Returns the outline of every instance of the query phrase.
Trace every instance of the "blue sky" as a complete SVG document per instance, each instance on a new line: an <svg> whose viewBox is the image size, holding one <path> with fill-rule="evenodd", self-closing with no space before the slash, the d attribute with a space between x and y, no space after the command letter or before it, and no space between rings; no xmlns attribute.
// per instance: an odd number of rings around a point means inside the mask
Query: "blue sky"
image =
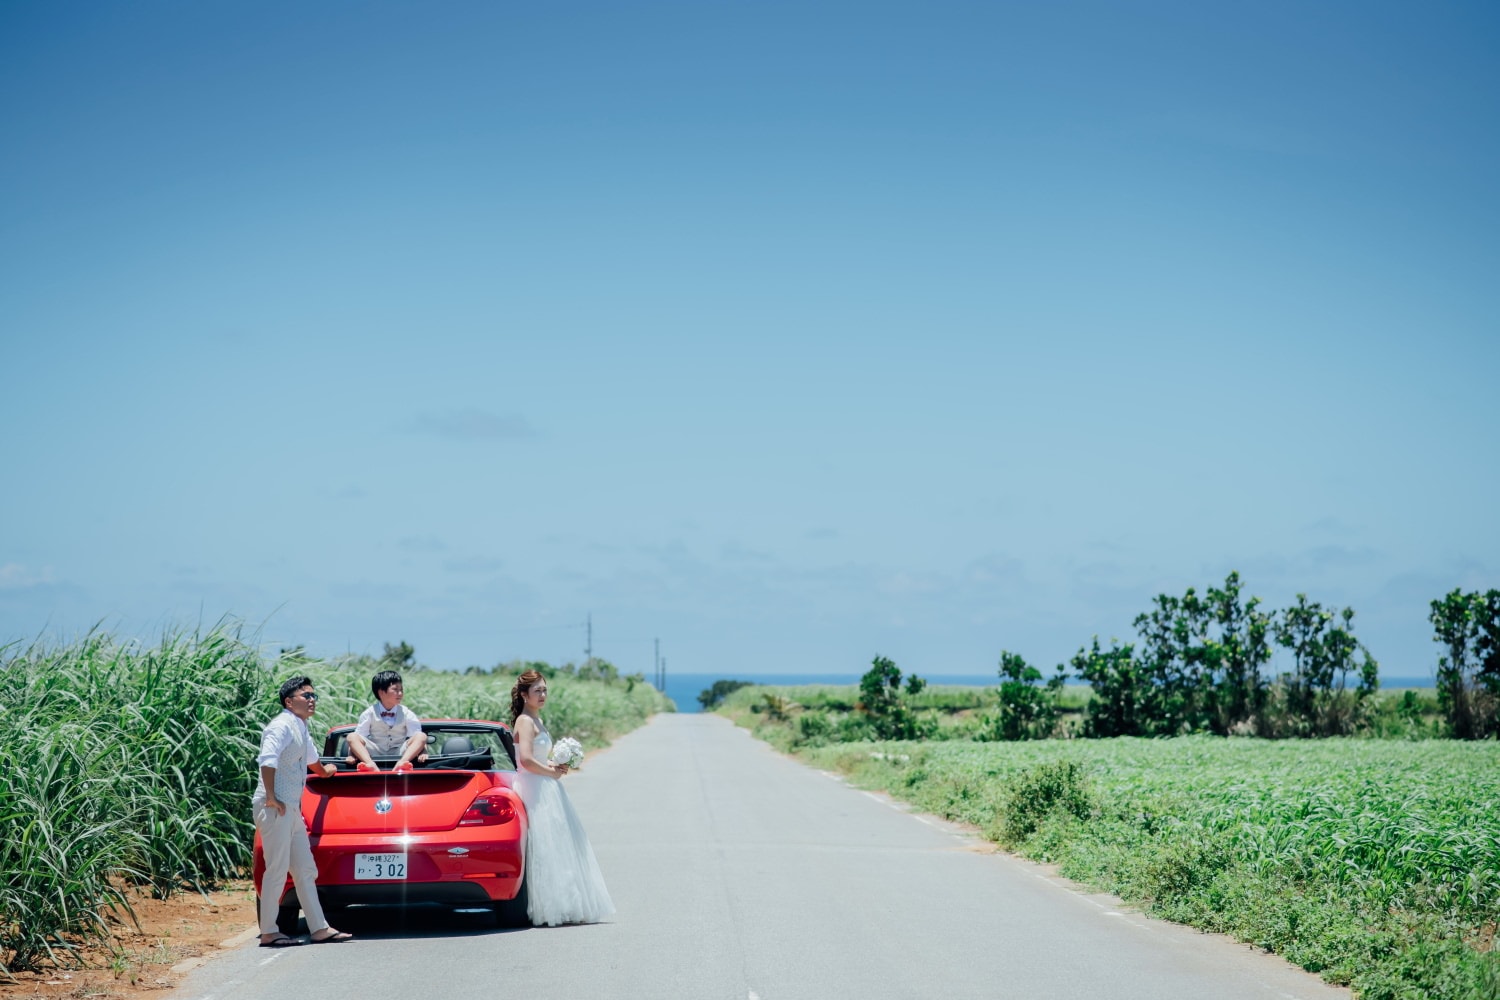
<svg viewBox="0 0 1500 1000"><path fill-rule="evenodd" d="M862 671L877 652L918 673L992 676L1002 648L1049 669L1097 635L1126 637L1155 594L1218 584L1232 568L1272 608L1308 596L1357 611L1356 629L1390 676L1424 675L1436 662L1426 604L1451 589L1500 587L1495 377L1500 356L1500 13L1490 4L862 3L9 4L0 9L0 470L0 641L74 635L98 622L131 636L236 615L271 646L301 644L325 656L405 640L433 667L582 658L589 615L595 653L650 674L656 637L672 671L711 674Z"/></svg>

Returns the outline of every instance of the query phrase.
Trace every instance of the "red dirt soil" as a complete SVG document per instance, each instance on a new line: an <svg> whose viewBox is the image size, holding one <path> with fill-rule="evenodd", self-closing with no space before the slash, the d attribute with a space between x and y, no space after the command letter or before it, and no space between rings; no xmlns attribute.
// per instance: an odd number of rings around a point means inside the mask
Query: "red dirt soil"
<svg viewBox="0 0 1500 1000"><path fill-rule="evenodd" d="M115 925L114 950L97 949L84 952L85 969L47 965L37 971L17 972L9 982L0 973L0 998L44 997L49 998L135 998L168 990L178 985L189 971L224 948L242 945L255 935L256 921L254 890L249 882L238 882L205 896L188 889L165 901L138 895L132 902L140 929L127 919Z"/></svg>

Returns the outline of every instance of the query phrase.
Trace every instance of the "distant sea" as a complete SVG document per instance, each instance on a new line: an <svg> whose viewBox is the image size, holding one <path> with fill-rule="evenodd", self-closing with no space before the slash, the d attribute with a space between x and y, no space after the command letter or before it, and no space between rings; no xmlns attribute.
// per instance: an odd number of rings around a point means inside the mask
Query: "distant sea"
<svg viewBox="0 0 1500 1000"><path fill-rule="evenodd" d="M696 713L702 710L697 696L720 679L743 680L758 684L789 686L817 684L857 685L861 675L841 673L807 674L674 674L669 671L666 684L666 694L672 699L680 713ZM986 687L998 685L998 675L923 675L928 684ZM1381 677L1380 684L1383 689L1402 688L1434 688L1434 678L1428 677ZM1081 684L1077 680L1069 684Z"/></svg>

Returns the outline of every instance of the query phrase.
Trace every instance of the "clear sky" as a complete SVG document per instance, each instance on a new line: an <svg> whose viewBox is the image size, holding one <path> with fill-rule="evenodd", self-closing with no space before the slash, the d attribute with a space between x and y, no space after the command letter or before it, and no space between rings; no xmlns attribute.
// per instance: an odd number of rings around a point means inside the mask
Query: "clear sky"
<svg viewBox="0 0 1500 1000"><path fill-rule="evenodd" d="M1356 629L1390 676L1424 675L1435 663L1427 603L1451 589L1500 587L1500 392L1500 8L1492 3L923 2L37 3L0 5L0 643L105 626L135 636L237 615L269 645L370 653L403 639L432 667L582 658L590 614L594 654L650 674L655 637L675 673L861 672L878 653L917 673L993 675L1002 648L1049 670L1097 634L1125 638L1154 595L1219 584L1232 568L1272 608L1298 594L1358 611Z"/></svg>

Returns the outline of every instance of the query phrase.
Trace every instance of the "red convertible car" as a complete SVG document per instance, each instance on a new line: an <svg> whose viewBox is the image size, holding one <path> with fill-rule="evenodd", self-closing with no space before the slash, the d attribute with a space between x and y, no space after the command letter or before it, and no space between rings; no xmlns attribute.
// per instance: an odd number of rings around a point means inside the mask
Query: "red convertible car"
<svg viewBox="0 0 1500 1000"><path fill-rule="evenodd" d="M525 845L526 813L515 785L515 753L511 731L501 723L463 720L423 720L428 759L408 772L393 772L396 758L375 757L379 772L359 771L346 762L348 737L354 725L337 726L326 735L323 760L340 768L332 777L308 777L301 808L318 868L318 896L329 919L336 927L348 906L435 903L457 908L493 909L502 925L517 926L526 923ZM300 905L290 878L281 889L278 925L284 934L297 933ZM254 880L258 894L269 890L261 885L265 865L258 833L254 845Z"/></svg>

